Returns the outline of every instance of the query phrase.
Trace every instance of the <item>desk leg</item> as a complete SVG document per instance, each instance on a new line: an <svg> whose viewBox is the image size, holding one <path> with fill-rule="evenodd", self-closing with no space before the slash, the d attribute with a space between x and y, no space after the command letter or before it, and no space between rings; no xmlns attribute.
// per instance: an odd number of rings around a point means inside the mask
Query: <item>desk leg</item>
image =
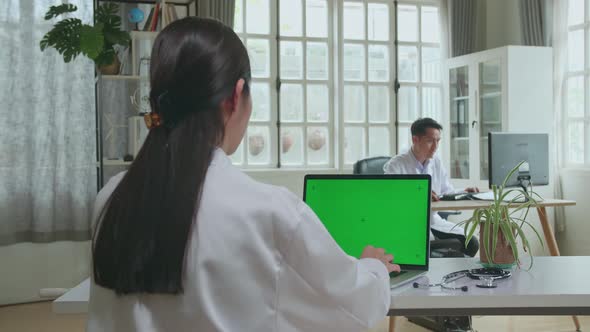
<svg viewBox="0 0 590 332"><path fill-rule="evenodd" d="M549 251L552 256L560 256L560 254L553 231L548 221L547 214L545 207L541 206L542 207L537 207L537 210L545 238ZM580 324L577 316L572 316L576 329L576 331L580 331Z"/></svg>
<svg viewBox="0 0 590 332"><path fill-rule="evenodd" d="M540 206L542 207L537 207L537 210L545 238L549 251L552 256L560 256L560 254L553 231L548 221L547 216L546 210L544 206Z"/></svg>
<svg viewBox="0 0 590 332"><path fill-rule="evenodd" d="M395 322L396 316L389 316L389 332L394 332L395 330Z"/></svg>

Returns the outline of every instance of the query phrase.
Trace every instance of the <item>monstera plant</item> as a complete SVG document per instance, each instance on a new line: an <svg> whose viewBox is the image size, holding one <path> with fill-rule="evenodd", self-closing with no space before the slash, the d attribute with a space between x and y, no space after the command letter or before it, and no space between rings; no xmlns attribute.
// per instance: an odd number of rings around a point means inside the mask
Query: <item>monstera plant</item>
<svg viewBox="0 0 590 332"><path fill-rule="evenodd" d="M49 47L55 48L62 55L66 63L70 62L80 54L84 55L93 60L100 71L105 74L117 74L120 66L114 45L128 46L130 42L130 36L128 32L121 30L121 17L117 14L119 7L116 3L107 2L97 7L94 17L94 26L82 23L79 18L66 18L56 23L52 29L46 33L40 43L41 52ZM55 17L77 11L77 6L70 4L63 4L58 6L51 6L45 16L45 20L49 20Z"/></svg>

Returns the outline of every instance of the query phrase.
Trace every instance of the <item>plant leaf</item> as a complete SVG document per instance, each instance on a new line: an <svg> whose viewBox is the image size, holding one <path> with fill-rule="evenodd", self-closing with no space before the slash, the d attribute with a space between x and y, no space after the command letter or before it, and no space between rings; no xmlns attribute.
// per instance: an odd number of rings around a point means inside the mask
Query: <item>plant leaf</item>
<svg viewBox="0 0 590 332"><path fill-rule="evenodd" d="M62 14L70 12L73 12L77 10L76 6L72 4L61 4L63 5L54 6L50 6L49 10L47 12L44 17L45 20L49 20Z"/></svg>
<svg viewBox="0 0 590 332"><path fill-rule="evenodd" d="M80 32L80 46L81 52L93 60L97 58L103 48L104 44L104 39L102 34L101 27L98 25L94 27L87 25L82 25Z"/></svg>

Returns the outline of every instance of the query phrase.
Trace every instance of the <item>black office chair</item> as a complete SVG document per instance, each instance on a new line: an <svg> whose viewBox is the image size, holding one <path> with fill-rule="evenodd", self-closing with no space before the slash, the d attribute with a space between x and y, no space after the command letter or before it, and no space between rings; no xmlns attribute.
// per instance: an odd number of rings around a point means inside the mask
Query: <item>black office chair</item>
<svg viewBox="0 0 590 332"><path fill-rule="evenodd" d="M433 331L441 332L452 331L471 331L471 316L429 316L423 317L417 316L415 317L408 317L408 321ZM463 253L464 247L464 243L457 239L436 239L430 242L430 257L436 258L445 257L466 257ZM356 162L353 166L353 174L384 174L383 165L392 158L391 157L382 156L363 159ZM458 214L461 212L438 212L446 220L450 214ZM393 328L390 323L390 330ZM394 317L389 318L394 320Z"/></svg>
<svg viewBox="0 0 590 332"><path fill-rule="evenodd" d="M464 245L462 242L456 239L437 239L430 242L431 251L430 256L438 258L441 257L464 257L463 251ZM384 174L383 165L392 158L391 157L383 156L373 157L360 160L353 165L353 174ZM439 212L440 216L446 219L451 214L458 214L455 212Z"/></svg>

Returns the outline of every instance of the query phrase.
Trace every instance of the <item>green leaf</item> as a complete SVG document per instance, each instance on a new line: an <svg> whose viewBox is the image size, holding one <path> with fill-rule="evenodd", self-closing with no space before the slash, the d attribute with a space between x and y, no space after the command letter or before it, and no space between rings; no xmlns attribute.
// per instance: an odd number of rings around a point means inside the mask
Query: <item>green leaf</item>
<svg viewBox="0 0 590 332"><path fill-rule="evenodd" d="M80 46L80 31L82 24L80 19L70 18L57 22L50 31L46 33L40 42L40 49L42 51L49 47L55 48L59 53L63 55L65 62L69 62L75 58L81 51Z"/></svg>
<svg viewBox="0 0 590 332"><path fill-rule="evenodd" d="M100 26L94 27L87 25L82 25L80 32L80 46L81 52L90 58L90 59L95 60L101 52L103 48L104 44L104 40Z"/></svg>
<svg viewBox="0 0 590 332"><path fill-rule="evenodd" d="M104 33L104 37L107 42L111 44L116 45L128 46L131 40L130 36L127 32L123 31L119 31L109 30L105 29Z"/></svg>
<svg viewBox="0 0 590 332"><path fill-rule="evenodd" d="M49 20L62 14L70 12L73 12L77 10L76 6L72 4L61 4L63 5L55 6L50 6L49 10L47 12L44 17L45 20Z"/></svg>

